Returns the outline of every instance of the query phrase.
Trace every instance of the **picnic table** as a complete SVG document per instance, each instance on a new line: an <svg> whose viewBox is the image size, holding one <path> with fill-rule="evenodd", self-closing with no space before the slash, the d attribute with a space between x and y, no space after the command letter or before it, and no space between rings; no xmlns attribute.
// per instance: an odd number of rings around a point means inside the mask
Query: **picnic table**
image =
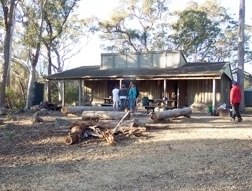
<svg viewBox="0 0 252 191"><path fill-rule="evenodd" d="M104 102L104 104L113 104L113 99L111 98L103 98Z"/></svg>
<svg viewBox="0 0 252 191"><path fill-rule="evenodd" d="M157 105L161 106L159 105L168 106L175 106L178 101L179 100L170 99L172 100L157 99L149 99L149 102L153 104L151 105Z"/></svg>
<svg viewBox="0 0 252 191"><path fill-rule="evenodd" d="M166 109L164 110L168 110L173 109L178 107L178 104L175 104L179 101L177 100L172 99L174 100L155 99L149 99L149 103L151 104L147 105L144 106L147 111L147 113L154 112L155 108L158 107L162 106Z"/></svg>

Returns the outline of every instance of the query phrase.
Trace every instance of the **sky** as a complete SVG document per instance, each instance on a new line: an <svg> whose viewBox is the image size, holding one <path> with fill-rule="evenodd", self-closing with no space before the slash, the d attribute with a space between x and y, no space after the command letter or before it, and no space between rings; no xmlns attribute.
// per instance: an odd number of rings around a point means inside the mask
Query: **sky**
<svg viewBox="0 0 252 191"><path fill-rule="evenodd" d="M69 69L85 65L100 65L101 55L104 51L100 48L100 44L99 39L97 35L91 37L91 39L86 46L83 47L80 52L69 60L68 69ZM79 9L80 17L84 18L94 16L104 19L108 18L111 12L118 4L120 0L82 0L79 5L80 5ZM239 4L239 0L220 0L221 4L228 9L230 14L235 14L234 19L236 16L238 21ZM170 10L180 10L184 8L189 0L171 0L169 7ZM246 9L245 12L245 22L251 25L252 17L252 13L250 9L252 6L252 0L245 0ZM252 73L252 65L246 63L244 66L245 71ZM195 2L201 3L206 0L195 0Z"/></svg>

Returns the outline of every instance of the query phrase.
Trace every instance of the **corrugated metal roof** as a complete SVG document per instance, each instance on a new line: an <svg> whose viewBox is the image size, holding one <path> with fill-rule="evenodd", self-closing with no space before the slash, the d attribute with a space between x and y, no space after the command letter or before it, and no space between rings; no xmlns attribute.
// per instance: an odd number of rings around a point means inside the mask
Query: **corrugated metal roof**
<svg viewBox="0 0 252 191"><path fill-rule="evenodd" d="M195 76L207 77L220 76L224 71L227 66L230 67L226 62L217 62L213 63L188 63L183 66L179 68L132 68L104 69L100 69L100 66L84 66L68 70L44 77L49 80L75 79L89 79L122 78L157 78L182 77L190 77Z"/></svg>

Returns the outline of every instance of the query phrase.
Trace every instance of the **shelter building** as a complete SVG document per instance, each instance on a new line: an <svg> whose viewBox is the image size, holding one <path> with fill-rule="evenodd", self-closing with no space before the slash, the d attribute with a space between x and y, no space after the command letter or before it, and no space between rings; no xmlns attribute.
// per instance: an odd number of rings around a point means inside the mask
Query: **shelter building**
<svg viewBox="0 0 252 191"><path fill-rule="evenodd" d="M180 51L152 51L150 52L118 53L105 53L101 54L101 64L98 66L83 66L44 77L49 81L54 80L60 81L73 80L79 80L79 90L78 105L82 105L84 101L89 101L93 104L102 103L104 99L110 97L114 86L124 84L128 87L132 82L136 85L140 93L140 99L146 96L151 99L162 99L164 98L177 100L176 107L191 106L195 106L199 109L210 105L214 109L220 104L224 103L229 104L229 94L231 82L233 78L229 62L214 62L188 63L183 55ZM63 93L62 105L65 105Z"/></svg>

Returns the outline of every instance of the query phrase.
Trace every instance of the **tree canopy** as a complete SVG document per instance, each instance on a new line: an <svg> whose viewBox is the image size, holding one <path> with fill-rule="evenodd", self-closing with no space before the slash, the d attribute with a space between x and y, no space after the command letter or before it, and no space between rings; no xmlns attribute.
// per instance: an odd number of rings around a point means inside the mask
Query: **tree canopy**
<svg viewBox="0 0 252 191"><path fill-rule="evenodd" d="M213 1L207 0L201 4L196 3L192 1L183 11L169 11L169 2L165 0L122 0L117 8L113 12L110 19L99 21L98 30L100 33L100 38L103 42L101 46L105 51L112 52L153 51L164 50L170 50L175 49L183 52L188 61L200 62L212 61L228 61L232 63L237 62L237 51L238 21L234 19L227 9L221 6L218 0ZM252 37L248 31L245 37L248 41L245 41L246 59L247 61L251 60L251 53L249 39ZM246 25L246 31L251 30L251 26Z"/></svg>
<svg viewBox="0 0 252 191"><path fill-rule="evenodd" d="M100 21L98 27L101 32L100 38L107 43L102 46L106 51L117 52L144 51L161 50L165 48L163 43L161 41L157 41L161 38L167 36L170 29L169 23L167 23L167 15L166 15L168 8L167 6L168 2L167 0L128 0L122 0L120 6L115 9L110 19L104 21Z"/></svg>

